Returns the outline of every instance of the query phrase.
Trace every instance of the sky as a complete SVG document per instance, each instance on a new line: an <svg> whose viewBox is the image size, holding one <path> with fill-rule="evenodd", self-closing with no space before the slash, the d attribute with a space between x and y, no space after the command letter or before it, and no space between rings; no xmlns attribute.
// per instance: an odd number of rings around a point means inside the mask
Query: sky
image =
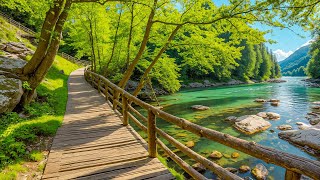
<svg viewBox="0 0 320 180"><path fill-rule="evenodd" d="M305 32L302 27L297 26L291 27L291 30L287 29L284 29L276 28L264 25L255 25L255 27L261 30L268 30L272 29L273 31L272 33L268 33L265 37L266 39L270 39L276 41L276 43L272 44L266 44L268 48L272 50L276 56L278 61L282 61L283 60L293 53L293 52L301 47L309 44L311 39L312 39L311 34L310 32ZM229 0L213 0L214 3L219 6L223 4L228 4ZM298 35L302 35L304 37L302 37Z"/></svg>
<svg viewBox="0 0 320 180"><path fill-rule="evenodd" d="M284 60L287 57L293 53L293 52L301 47L309 44L311 39L312 39L311 34L310 32L305 32L302 27L296 26L292 27L291 30L287 29L283 29L265 26L266 25L259 25L257 28L261 30L273 29L273 32L266 34L265 39L270 39L276 41L276 43L272 44L266 43L267 47L273 51L273 52L276 56L278 61Z"/></svg>

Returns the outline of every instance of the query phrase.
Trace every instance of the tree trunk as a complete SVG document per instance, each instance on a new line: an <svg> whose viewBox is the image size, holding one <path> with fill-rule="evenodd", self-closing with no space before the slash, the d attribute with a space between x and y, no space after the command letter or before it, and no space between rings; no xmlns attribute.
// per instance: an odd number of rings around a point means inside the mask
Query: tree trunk
<svg viewBox="0 0 320 180"><path fill-rule="evenodd" d="M50 44L52 37L52 32L53 32L60 15L63 9L64 4L65 0L55 0L54 2L54 6L50 8L48 12L46 13L46 17L42 27L41 34L39 39L39 43L35 52L33 56L29 62L25 65L22 71L23 75L28 75L34 73L35 69L39 66L46 54Z"/></svg>
<svg viewBox="0 0 320 180"><path fill-rule="evenodd" d="M179 26L175 26L177 27L173 30L164 46L161 49L158 53L156 57L154 58L152 62L149 66L145 71L142 77L141 78L139 83L133 94L135 96L139 95L138 94L144 86L145 82L147 81L147 77L150 72L163 53L167 48L169 44L170 44L176 34L177 34L178 30L182 27L180 24Z"/></svg>
<svg viewBox="0 0 320 180"><path fill-rule="evenodd" d="M54 61L56 55L59 48L59 46L62 36L62 29L68 15L68 12L71 6L71 0L67 0L64 6L64 8L61 8L62 12L59 16L54 29L50 44L48 44L48 49L45 54L41 61L37 62L38 66L33 70L33 74L28 81L28 82L30 86L31 90L25 90L25 92L22 97L21 102L22 105L28 104L31 101L36 88L41 82L44 78Z"/></svg>
<svg viewBox="0 0 320 180"><path fill-rule="evenodd" d="M135 67L142 56L147 44L150 34L153 22L153 18L155 14L157 4L157 0L154 0L154 4L149 15L149 16L145 32L144 37L139 50L136 56L133 61L128 68L125 73L124 76L118 85L119 87L124 88L126 84L130 78L133 72Z"/></svg>

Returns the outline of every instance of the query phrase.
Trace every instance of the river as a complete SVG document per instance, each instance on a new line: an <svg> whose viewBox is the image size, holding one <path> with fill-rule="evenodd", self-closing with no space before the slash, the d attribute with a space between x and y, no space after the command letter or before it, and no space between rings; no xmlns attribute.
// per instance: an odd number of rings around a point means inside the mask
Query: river
<svg viewBox="0 0 320 180"><path fill-rule="evenodd" d="M307 86L302 77L282 77L287 83L271 84L265 83L244 85L183 90L175 94L159 97L160 105L164 107L164 111L186 119L196 124L222 132L243 139L254 142L286 152L311 159L316 159L320 160L320 158L311 155L292 145L286 141L278 138L278 131L277 126L284 124L289 124L295 129L299 129L295 122L302 122L309 124L305 117L307 113L311 111L311 102L316 101L320 101L320 88L312 88ZM268 164L260 160L220 144L197 136L181 129L176 126L159 119L157 122L157 126L164 130L175 138L184 143L191 140L196 143L194 150L207 158L213 150L219 151L226 156L215 162L224 167L231 167L238 168L242 165L247 165L252 168L259 163L263 163L269 171L270 179L284 179L285 170L272 164ZM232 116L252 115L262 111L279 113L282 119L275 121L270 121L272 127L263 132L252 135L246 135L233 128L231 124L223 120L227 117ZM276 107L272 106L268 103L263 104L254 102L255 98L272 99L280 99L280 104ZM204 111L195 111L190 108L193 105L202 105L209 106L211 109ZM241 157L235 159L228 157L234 152L239 152ZM177 153L190 164L195 163L181 153ZM216 177L209 170L204 175L209 178L214 178ZM242 177L251 177L251 172L241 174L237 174ZM174 162L169 162L170 165L175 166ZM270 132L271 128L275 132Z"/></svg>

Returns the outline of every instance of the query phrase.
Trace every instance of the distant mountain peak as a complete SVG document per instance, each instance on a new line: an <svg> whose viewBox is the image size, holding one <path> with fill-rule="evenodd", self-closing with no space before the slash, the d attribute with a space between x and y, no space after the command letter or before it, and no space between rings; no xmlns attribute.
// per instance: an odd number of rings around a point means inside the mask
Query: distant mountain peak
<svg viewBox="0 0 320 180"><path fill-rule="evenodd" d="M294 52L288 57L282 61L279 62L281 69L282 75L287 76L305 76L304 69L307 65L311 57L308 53L309 53L310 47L310 43L311 45L312 41L309 41L306 43Z"/></svg>

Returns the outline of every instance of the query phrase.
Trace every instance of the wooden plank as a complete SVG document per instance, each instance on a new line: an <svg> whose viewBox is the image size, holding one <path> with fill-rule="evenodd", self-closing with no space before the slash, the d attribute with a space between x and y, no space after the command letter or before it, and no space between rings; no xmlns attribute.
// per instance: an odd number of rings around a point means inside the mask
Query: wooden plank
<svg viewBox="0 0 320 180"><path fill-rule="evenodd" d="M42 179L102 179L109 179L113 178L124 179L144 178L165 177L172 178L170 173L158 159L149 158L149 154L146 148L146 142L129 126L123 126L121 120L122 116L117 112L113 111L109 103L106 102L104 97L96 91L91 88L79 74L83 74L83 70L77 70L71 74L68 82L69 92L67 107L62 126L59 129L53 142L46 167ZM116 104L121 107L123 103ZM106 91L102 87L101 91ZM97 80L100 78L93 78Z"/></svg>

